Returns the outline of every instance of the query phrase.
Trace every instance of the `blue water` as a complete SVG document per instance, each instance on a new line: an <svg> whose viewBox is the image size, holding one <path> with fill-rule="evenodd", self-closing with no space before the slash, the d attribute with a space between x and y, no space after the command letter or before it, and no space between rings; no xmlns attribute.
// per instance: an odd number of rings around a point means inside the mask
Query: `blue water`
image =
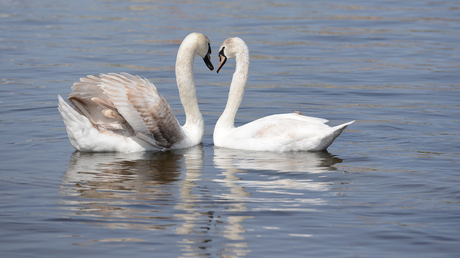
<svg viewBox="0 0 460 258"><path fill-rule="evenodd" d="M460 251L460 139L458 129L460 118L460 3L456 1L240 1L233 2L198 1L25 1L1 0L0 8L0 257L382 257L456 257ZM219 74L209 71L200 59L195 62L195 77L200 105L206 124L203 144L190 149L170 152L121 154L75 152L69 141L57 107L57 95L68 96L72 83L89 74L125 72L149 78L169 102L180 122L185 121L175 82L174 67L177 50L182 39L192 31L204 32L211 40L213 62L216 67L218 46L228 37L239 36L249 45L251 59L250 77L243 102L236 119L236 126L270 114L298 111L308 115L329 119L331 126L356 119L325 153L272 153L239 151L215 148L212 141L213 128L225 105L234 65L232 59Z"/></svg>

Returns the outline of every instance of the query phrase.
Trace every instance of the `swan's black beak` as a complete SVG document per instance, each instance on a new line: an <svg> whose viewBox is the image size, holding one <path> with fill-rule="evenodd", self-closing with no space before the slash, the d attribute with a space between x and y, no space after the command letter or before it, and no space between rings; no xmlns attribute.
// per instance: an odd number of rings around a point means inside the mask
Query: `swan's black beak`
<svg viewBox="0 0 460 258"><path fill-rule="evenodd" d="M219 64L217 68L217 73L219 73L220 69L223 67L227 60L227 58L224 53L224 51L225 47L223 47L221 51L219 53Z"/></svg>
<svg viewBox="0 0 460 258"><path fill-rule="evenodd" d="M211 56L210 56L212 52L211 49L209 42L208 45L208 52L204 58L203 59L208 68L212 71L213 71L214 67L212 63L211 62Z"/></svg>
<svg viewBox="0 0 460 258"><path fill-rule="evenodd" d="M208 53L203 59L208 68L212 71L214 70L214 67L210 60L210 56Z"/></svg>

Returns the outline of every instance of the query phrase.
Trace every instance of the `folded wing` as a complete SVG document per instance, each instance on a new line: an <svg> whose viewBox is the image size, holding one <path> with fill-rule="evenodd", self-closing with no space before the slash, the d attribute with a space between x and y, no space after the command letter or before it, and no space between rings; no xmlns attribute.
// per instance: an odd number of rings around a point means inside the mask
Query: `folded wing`
<svg viewBox="0 0 460 258"><path fill-rule="evenodd" d="M159 95L155 86L146 80L143 80L144 83L139 83L135 85L130 85L126 87L127 94L129 102L133 104L134 107L142 118L144 123L153 135L159 146L166 148L170 148L174 143L182 141L184 137L182 131L182 129L173 112L170 106L163 96Z"/></svg>
<svg viewBox="0 0 460 258"><path fill-rule="evenodd" d="M182 130L171 108L167 102L158 92L155 86L147 80L140 77L131 75L126 73L116 74L101 75L102 81L101 87L119 113L124 117L134 130L139 138L151 144L160 148L169 148L175 143L183 140Z"/></svg>
<svg viewBox="0 0 460 258"><path fill-rule="evenodd" d="M80 114L88 118L93 125L97 128L101 128L108 129L115 132L123 124L123 128L130 127L128 131L132 131L138 138L158 148L169 148L175 143L183 140L183 136L182 129L167 101L159 94L155 86L147 80L140 77L124 73L119 74L111 73L98 76L91 75L81 79L73 85L69 100Z"/></svg>

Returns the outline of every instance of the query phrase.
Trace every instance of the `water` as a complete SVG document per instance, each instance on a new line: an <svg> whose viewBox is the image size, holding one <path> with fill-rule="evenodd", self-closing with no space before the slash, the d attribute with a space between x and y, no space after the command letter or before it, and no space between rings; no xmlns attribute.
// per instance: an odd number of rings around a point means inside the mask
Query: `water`
<svg viewBox="0 0 460 258"><path fill-rule="evenodd" d="M459 126L460 68L460 1L282 1L238 1L234 2L196 1L23 1L1 0L0 8L0 257L7 257L406 257L453 257L460 252ZM68 95L73 82L89 74L127 72L149 78L170 103L181 123L185 120L174 79L175 54L182 39L192 31L202 32L211 39L215 66L219 46L227 37L240 36L248 43L251 56L250 80L235 124L240 125L266 115L296 111L330 120L332 125L357 119L325 153L259 153L214 148L212 140L213 127L224 107L235 62L231 60L219 74L209 72L200 59L194 65L200 105L206 124L203 144L190 149L171 152L122 154L74 152L57 109L57 95Z"/></svg>

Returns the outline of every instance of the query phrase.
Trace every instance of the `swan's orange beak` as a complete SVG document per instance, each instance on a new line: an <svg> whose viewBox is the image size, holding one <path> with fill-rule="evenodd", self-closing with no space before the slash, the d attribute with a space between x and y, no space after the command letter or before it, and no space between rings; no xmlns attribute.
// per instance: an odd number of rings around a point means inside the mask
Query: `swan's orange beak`
<svg viewBox="0 0 460 258"><path fill-rule="evenodd" d="M227 58L223 53L221 54L219 54L219 63L217 69L217 73L219 73L220 69L223 67L227 60Z"/></svg>

